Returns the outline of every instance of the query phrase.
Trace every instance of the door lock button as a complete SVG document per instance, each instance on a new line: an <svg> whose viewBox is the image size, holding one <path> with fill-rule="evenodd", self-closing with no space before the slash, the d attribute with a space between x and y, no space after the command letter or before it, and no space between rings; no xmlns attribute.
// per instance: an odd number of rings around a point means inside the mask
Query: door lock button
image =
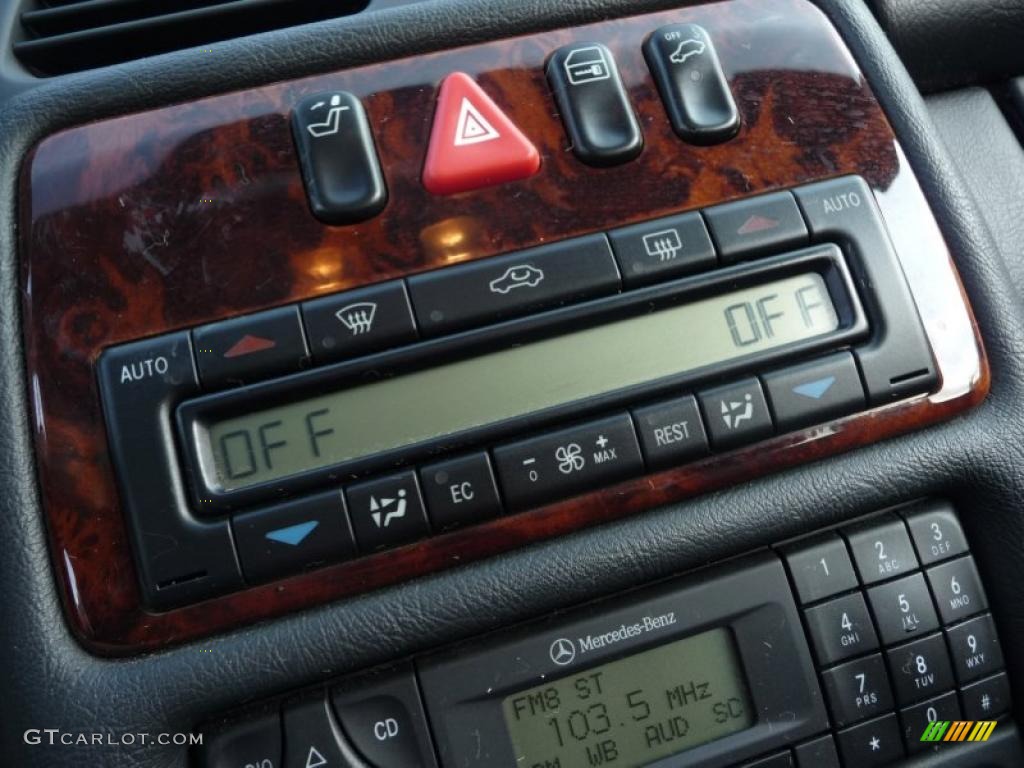
<svg viewBox="0 0 1024 768"><path fill-rule="evenodd" d="M641 151L644 145L641 130L627 95L611 52L603 44L585 43L564 47L554 53L547 66L547 75L575 154L582 162L596 166L609 166L633 160Z"/></svg>

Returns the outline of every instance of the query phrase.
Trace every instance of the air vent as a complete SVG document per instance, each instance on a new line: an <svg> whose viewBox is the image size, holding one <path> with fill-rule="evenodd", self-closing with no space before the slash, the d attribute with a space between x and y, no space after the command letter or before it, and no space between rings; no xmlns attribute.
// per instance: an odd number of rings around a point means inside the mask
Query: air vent
<svg viewBox="0 0 1024 768"><path fill-rule="evenodd" d="M204 45L259 32L357 13L369 5L369 0L172 0L35 0L21 16L24 38L14 45L14 52L24 65L40 75L55 75L117 63L175 50Z"/></svg>

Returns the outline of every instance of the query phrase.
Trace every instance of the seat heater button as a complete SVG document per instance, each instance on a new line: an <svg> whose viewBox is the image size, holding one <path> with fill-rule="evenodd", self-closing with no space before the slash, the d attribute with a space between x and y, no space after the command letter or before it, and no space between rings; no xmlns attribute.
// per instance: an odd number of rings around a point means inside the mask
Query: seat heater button
<svg viewBox="0 0 1024 768"><path fill-rule="evenodd" d="M317 218L329 224L350 224L373 217L383 209L387 202L388 196L367 116L360 101L351 93L335 92L308 97L298 104L293 113L293 133L298 151L300 165L311 210Z"/></svg>

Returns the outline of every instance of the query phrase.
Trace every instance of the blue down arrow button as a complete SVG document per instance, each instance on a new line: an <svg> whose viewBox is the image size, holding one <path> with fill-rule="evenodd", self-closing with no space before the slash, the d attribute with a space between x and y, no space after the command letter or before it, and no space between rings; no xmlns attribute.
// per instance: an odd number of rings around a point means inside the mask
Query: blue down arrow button
<svg viewBox="0 0 1024 768"><path fill-rule="evenodd" d="M355 556L355 545L342 494L339 489L236 514L232 521L236 548L246 581L255 584L325 566Z"/></svg>
<svg viewBox="0 0 1024 768"><path fill-rule="evenodd" d="M846 351L765 374L762 379L769 398L777 429L780 433L830 421L861 410L865 407L865 397L859 372L851 354Z"/></svg>
<svg viewBox="0 0 1024 768"><path fill-rule="evenodd" d="M793 393L816 400L820 400L831 388L836 380L836 376L830 376L821 378L802 384L793 387Z"/></svg>
<svg viewBox="0 0 1024 768"><path fill-rule="evenodd" d="M320 524L316 519L308 522L297 524L267 532L265 538L278 542L294 546L298 545Z"/></svg>

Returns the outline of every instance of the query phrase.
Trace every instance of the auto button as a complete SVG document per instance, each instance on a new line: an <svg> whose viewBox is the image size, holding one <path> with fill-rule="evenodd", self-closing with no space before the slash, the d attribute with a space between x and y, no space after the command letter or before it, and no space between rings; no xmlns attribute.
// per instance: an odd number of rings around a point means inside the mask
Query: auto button
<svg viewBox="0 0 1024 768"><path fill-rule="evenodd" d="M424 336L434 336L525 314L535 310L615 293L620 289L620 277L608 240L604 234L595 234L415 276L407 281L418 324Z"/></svg>

